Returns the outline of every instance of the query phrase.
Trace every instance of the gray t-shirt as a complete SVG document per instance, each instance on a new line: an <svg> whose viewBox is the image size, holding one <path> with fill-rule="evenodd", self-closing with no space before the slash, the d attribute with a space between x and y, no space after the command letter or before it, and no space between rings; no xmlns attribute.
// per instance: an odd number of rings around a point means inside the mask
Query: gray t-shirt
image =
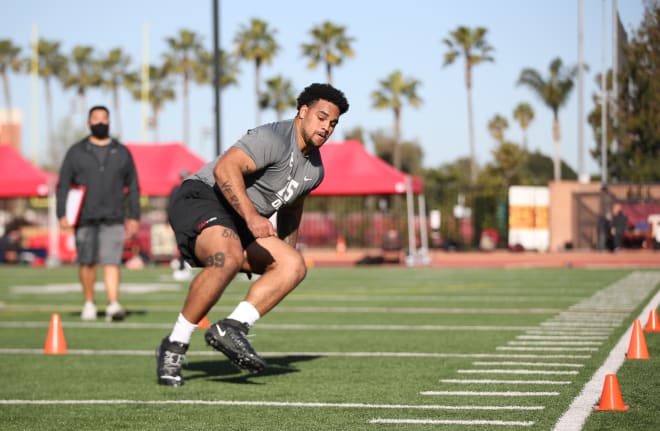
<svg viewBox="0 0 660 431"><path fill-rule="evenodd" d="M256 165L257 171L244 178L246 186L247 194L258 212L268 218L280 208L292 203L300 197L308 194L320 184L324 176L324 170L319 150L312 151L306 158L298 147L295 125L292 119L264 125L250 130L233 145L242 150L252 158ZM210 186L215 186L213 171L218 159L214 159L189 178L202 181Z"/></svg>

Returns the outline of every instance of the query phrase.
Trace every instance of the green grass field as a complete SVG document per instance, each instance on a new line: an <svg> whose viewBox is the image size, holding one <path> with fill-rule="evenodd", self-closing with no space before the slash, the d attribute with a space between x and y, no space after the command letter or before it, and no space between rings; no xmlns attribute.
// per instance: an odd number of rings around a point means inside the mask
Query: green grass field
<svg viewBox="0 0 660 431"><path fill-rule="evenodd" d="M0 401L2 430L170 430L417 430L440 429L477 430L551 430L658 291L660 271L640 271L646 278L631 270L546 269L505 269L311 268L304 283L251 330L253 346L270 362L267 371L256 376L234 370L224 356L205 346L202 329L195 333L184 370L185 386L178 388L160 387L156 382L154 349L173 326L188 285L173 281L169 268L150 268L140 271L124 271L121 302L130 312L125 322L81 322L79 316L82 298L76 279L76 268L39 269L0 266L0 355L3 367ZM660 333L645 333L650 360L625 359L617 374L628 412L592 412L586 420L583 430L660 430ZM242 298L250 284L240 278L232 283L208 317L212 321L225 317ZM43 354L51 314L61 315L68 351L62 355ZM106 305L102 289L96 293L100 312Z"/></svg>

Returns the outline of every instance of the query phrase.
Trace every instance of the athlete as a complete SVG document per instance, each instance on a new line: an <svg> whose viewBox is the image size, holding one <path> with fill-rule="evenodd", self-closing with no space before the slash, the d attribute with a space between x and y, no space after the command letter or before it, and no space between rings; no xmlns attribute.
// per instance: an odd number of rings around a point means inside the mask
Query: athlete
<svg viewBox="0 0 660 431"><path fill-rule="evenodd" d="M305 261L295 247L305 197L322 182L324 171L319 149L329 139L340 118L350 107L343 93L330 85L315 83L304 89L297 99L297 114L293 119L267 124L250 130L223 154L186 180L172 197L167 213L182 256L190 265L203 268L192 281L182 309L170 334L163 339L156 352L158 384L181 387L184 383L181 370L196 325L218 301L226 287L239 272L260 275L250 287L246 296L227 317L211 325L205 334L206 343L226 355L235 366L253 373L261 372L268 365L254 350L247 338L247 333L257 320L271 310L306 277ZM268 219L276 213L276 227Z"/></svg>

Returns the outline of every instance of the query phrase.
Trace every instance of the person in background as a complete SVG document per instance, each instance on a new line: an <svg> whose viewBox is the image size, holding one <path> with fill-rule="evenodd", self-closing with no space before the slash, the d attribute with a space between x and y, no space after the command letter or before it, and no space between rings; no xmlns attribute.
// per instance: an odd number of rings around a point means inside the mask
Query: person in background
<svg viewBox="0 0 660 431"><path fill-rule="evenodd" d="M343 93L328 84L311 84L297 98L297 113L295 118L260 126L250 130L223 154L182 183L172 198L168 213L182 256L193 265L202 268L192 281L187 296L171 333L163 338L156 351L158 384L179 387L185 383L181 371L194 330L220 298L226 287L240 271L261 275L251 285L246 296L226 318L218 321L205 332L206 343L226 355L233 365L251 372L260 372L268 365L253 349L247 337L250 328L290 293L307 276L304 258L295 247L305 197L320 184L325 174L319 149L329 138L349 105ZM277 213L276 228L268 218Z"/></svg>
<svg viewBox="0 0 660 431"><path fill-rule="evenodd" d="M626 230L628 226L628 220L627 216L623 213L621 204L615 204L613 210L612 228L613 232L613 250L618 251L622 248L623 244L624 236Z"/></svg>
<svg viewBox="0 0 660 431"><path fill-rule="evenodd" d="M80 282L82 286L84 301L81 318L85 320L95 320L97 316L94 288L98 263L103 266L103 276L108 304L105 310L106 321L122 320L126 313L119 302L120 268L124 240L137 234L140 214L138 177L131 153L125 146L109 136L109 110L103 106L94 106L89 110L88 123L91 134L69 148L61 166L56 192L57 204L57 215L62 230L71 228L66 215L67 195L72 186L84 186L86 190L75 229L75 239Z"/></svg>

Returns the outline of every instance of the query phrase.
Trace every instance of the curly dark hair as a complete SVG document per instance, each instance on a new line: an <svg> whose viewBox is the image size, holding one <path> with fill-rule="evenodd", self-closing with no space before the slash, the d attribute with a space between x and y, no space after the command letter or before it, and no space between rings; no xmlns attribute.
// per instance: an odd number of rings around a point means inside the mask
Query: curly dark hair
<svg viewBox="0 0 660 431"><path fill-rule="evenodd" d="M297 109L299 110L304 105L309 106L318 100L323 99L335 104L339 109L341 115L348 111L349 107L348 101L343 93L329 84L313 83L304 89L297 98Z"/></svg>

